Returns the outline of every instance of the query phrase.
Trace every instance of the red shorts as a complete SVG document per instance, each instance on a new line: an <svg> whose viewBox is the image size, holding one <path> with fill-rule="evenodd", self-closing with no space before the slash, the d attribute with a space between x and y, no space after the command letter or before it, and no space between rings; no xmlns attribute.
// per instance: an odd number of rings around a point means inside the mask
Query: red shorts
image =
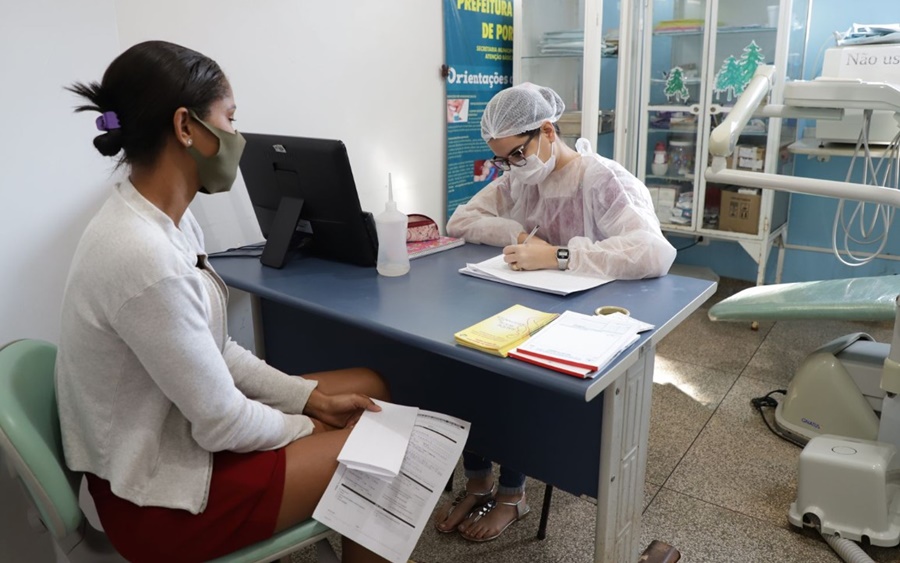
<svg viewBox="0 0 900 563"><path fill-rule="evenodd" d="M89 489L105 532L118 552L131 562L186 562L205 561L224 555L273 535L282 498L285 478L285 450L246 453L220 452L214 454L213 471L207 505L202 513L194 515L185 510L148 506L142 507L113 495L108 481L87 473Z"/></svg>

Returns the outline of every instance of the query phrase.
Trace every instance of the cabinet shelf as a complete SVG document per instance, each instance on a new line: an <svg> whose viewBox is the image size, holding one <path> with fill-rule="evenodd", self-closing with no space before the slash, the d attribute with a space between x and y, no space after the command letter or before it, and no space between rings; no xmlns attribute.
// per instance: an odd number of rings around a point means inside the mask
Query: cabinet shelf
<svg viewBox="0 0 900 563"><path fill-rule="evenodd" d="M699 77L689 77L684 79L684 84L689 85L700 85L702 82ZM667 79L663 78L653 78L649 81L652 83L665 83Z"/></svg>
<svg viewBox="0 0 900 563"><path fill-rule="evenodd" d="M561 53L559 54L546 54L524 55L520 58L523 60L567 59L584 59L584 53ZM605 54L601 55L601 59L616 59L619 57L615 54L610 55Z"/></svg>
<svg viewBox="0 0 900 563"><path fill-rule="evenodd" d="M696 134L697 130L696 126L692 127L687 127L681 128L677 127L673 128L649 128L648 132L652 134L655 133L668 134L679 135L683 135L687 134L692 135Z"/></svg>
<svg viewBox="0 0 900 563"><path fill-rule="evenodd" d="M718 34L756 33L759 32L776 32L778 28L759 25L750 25L748 26L721 26L716 29ZM705 27L681 30L674 30L670 31L664 30L654 31L652 35L661 37L666 36L702 36L705 32Z"/></svg>
<svg viewBox="0 0 900 563"><path fill-rule="evenodd" d="M659 180L677 182L693 182L695 178L695 174L681 175L654 175L646 175L645 177L647 181L654 180Z"/></svg>
<svg viewBox="0 0 900 563"><path fill-rule="evenodd" d="M668 112L672 113L677 112L691 112L691 108L696 102L694 104L686 105L650 105L646 107L646 111L651 112Z"/></svg>
<svg viewBox="0 0 900 563"><path fill-rule="evenodd" d="M851 143L823 143L814 138L804 138L790 144L787 148L792 153L825 158L833 156L852 157L855 152L855 144ZM870 146L870 152L873 158L878 158L883 157L887 147L877 146Z"/></svg>
<svg viewBox="0 0 900 563"><path fill-rule="evenodd" d="M692 229L690 224L682 224L666 222L661 222L661 230L665 231L674 232L678 232L693 233L693 229Z"/></svg>

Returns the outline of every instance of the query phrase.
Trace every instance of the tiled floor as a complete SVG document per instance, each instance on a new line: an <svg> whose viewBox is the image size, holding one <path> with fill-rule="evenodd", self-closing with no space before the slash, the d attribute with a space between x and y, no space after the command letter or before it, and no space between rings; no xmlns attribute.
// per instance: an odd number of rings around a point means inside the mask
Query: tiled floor
<svg viewBox="0 0 900 563"><path fill-rule="evenodd" d="M806 353L844 333L866 331L880 341L890 340L889 324L841 322L792 322L762 323L757 332L744 323L713 323L706 318L709 306L750 284L722 279L717 295L662 341L657 350L641 546L657 538L678 548L684 562L804 562L824 563L841 561L815 533L798 531L787 522L787 511L796 494L798 449L770 434L750 404L750 399L785 386ZM482 544L469 543L457 535L440 535L429 525L412 557L427 563L473 562L498 563L575 563L592 561L594 504L555 490L547 540L535 540L543 484L529 479L526 492L535 510L528 518L510 528L498 541ZM868 552L877 562L900 562L900 549L869 548ZM294 563L313 562L310 550L294 554ZM455 486L463 486L460 470Z"/></svg>

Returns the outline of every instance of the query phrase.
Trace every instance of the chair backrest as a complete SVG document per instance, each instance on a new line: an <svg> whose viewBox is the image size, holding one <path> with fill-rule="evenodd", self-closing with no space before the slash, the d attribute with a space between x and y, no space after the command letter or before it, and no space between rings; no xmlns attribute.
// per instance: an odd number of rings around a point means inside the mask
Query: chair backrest
<svg viewBox="0 0 900 563"><path fill-rule="evenodd" d="M57 540L65 538L80 528L84 518L78 503L78 489L80 475L69 471L65 465L56 400L54 377L56 347L50 343L34 340L19 340L0 348L0 450L9 459L39 512L44 524Z"/></svg>

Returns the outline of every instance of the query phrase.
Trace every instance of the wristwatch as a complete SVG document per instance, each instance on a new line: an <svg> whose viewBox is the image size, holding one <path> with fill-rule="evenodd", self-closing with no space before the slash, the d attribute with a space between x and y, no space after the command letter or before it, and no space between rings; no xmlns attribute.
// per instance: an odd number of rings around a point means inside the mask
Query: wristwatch
<svg viewBox="0 0 900 563"><path fill-rule="evenodd" d="M570 254L567 248L559 247L556 252L556 256L559 270L566 270L568 267L568 263Z"/></svg>

